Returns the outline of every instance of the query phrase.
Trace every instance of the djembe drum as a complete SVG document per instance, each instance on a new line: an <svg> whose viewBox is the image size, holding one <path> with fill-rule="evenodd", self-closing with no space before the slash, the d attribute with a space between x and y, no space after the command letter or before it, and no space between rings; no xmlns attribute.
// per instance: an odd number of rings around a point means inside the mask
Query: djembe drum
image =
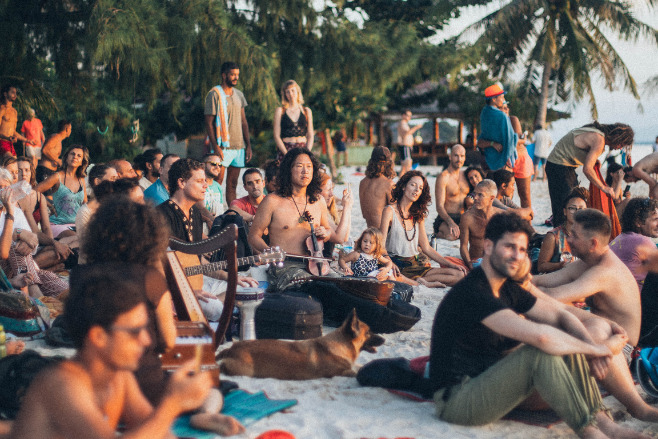
<svg viewBox="0 0 658 439"><path fill-rule="evenodd" d="M257 287L238 287L235 298L236 302L235 302L240 311L240 340L256 340L255 319L255 310L258 306L263 301L265 293L265 289Z"/></svg>

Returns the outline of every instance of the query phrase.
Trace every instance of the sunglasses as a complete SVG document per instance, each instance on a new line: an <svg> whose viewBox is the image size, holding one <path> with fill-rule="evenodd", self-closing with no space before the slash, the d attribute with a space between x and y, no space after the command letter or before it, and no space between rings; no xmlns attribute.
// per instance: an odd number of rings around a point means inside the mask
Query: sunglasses
<svg viewBox="0 0 658 439"><path fill-rule="evenodd" d="M215 162L209 161L205 163L212 165L210 166L222 167L222 164L218 162Z"/></svg>

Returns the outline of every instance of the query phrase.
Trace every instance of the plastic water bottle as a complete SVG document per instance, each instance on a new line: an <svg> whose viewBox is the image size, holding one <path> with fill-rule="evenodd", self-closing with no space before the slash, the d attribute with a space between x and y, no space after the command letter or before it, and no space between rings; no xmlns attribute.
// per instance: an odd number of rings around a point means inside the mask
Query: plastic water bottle
<svg viewBox="0 0 658 439"><path fill-rule="evenodd" d="M343 245L342 248L345 254L347 254L351 253L354 249L354 242L352 239L348 239Z"/></svg>
<svg viewBox="0 0 658 439"><path fill-rule="evenodd" d="M13 192L14 197L14 201L18 201L22 199L31 193L32 189L31 185L26 180L21 180L9 186Z"/></svg>
<svg viewBox="0 0 658 439"><path fill-rule="evenodd" d="M6 341L6 336L3 325L0 325L0 358L3 358L7 356Z"/></svg>

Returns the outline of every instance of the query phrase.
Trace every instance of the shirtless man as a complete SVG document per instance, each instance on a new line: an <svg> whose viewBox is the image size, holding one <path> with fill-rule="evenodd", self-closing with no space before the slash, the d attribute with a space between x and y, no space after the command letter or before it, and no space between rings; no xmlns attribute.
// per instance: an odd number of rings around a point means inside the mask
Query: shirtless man
<svg viewBox="0 0 658 439"><path fill-rule="evenodd" d="M334 232L330 226L327 206L321 194L321 184L319 164L313 153L304 148L294 148L284 156L277 176L278 188L275 193L268 194L260 204L249 232L249 243L255 251L261 252L269 247L262 238L266 228L269 232L271 246L278 246L289 255L304 255L308 253L305 242L310 234L309 220L312 221L318 241L340 243L340 237L344 235L345 228L350 226L351 218L351 196L346 189L343 200L346 204L340 222ZM288 258L284 267L270 267L270 272L278 290L284 289L292 278L309 275L306 270L305 261Z"/></svg>
<svg viewBox="0 0 658 439"><path fill-rule="evenodd" d="M10 154L16 157L16 152L14 148L14 143L19 140L35 146L36 142L28 139L16 131L18 119L16 110L13 105L17 98L17 88L11 84L2 88L2 102L0 105L0 155Z"/></svg>
<svg viewBox="0 0 658 439"><path fill-rule="evenodd" d="M465 149L461 144L456 144L451 149L449 166L441 173L437 179L435 187L436 207L438 216L434 224L434 234L439 238L451 241L458 239L460 234L459 223L463 210L464 200L469 192L469 186L463 167L465 160Z"/></svg>
<svg viewBox="0 0 658 439"><path fill-rule="evenodd" d="M397 127L397 140L401 150L401 170L399 176L401 176L412 168L412 159L411 155L414 144L414 135L423 125L422 123L411 128L408 124L412 117L412 112L409 110L405 110Z"/></svg>
<svg viewBox="0 0 658 439"><path fill-rule="evenodd" d="M632 169L632 175L636 178L645 181L649 186L649 198L658 199L658 181L653 177L658 171L658 152L646 156L637 162Z"/></svg>
<svg viewBox="0 0 658 439"><path fill-rule="evenodd" d="M48 138L42 149L42 156L36 169L36 174L37 184L45 180L56 172L62 164L60 157L62 150L62 142L71 135L72 126L70 121L62 120L58 123L58 132Z"/></svg>
<svg viewBox="0 0 658 439"><path fill-rule="evenodd" d="M362 215L366 221L368 227L372 227L379 228L384 207L390 203L391 199L391 193L394 186L393 179L396 175L394 170L390 150L386 147L378 146L373 149L365 172L366 177L359 182L359 189L360 203Z"/></svg>
<svg viewBox="0 0 658 439"><path fill-rule="evenodd" d="M569 303L586 298L592 313L616 323L624 329L628 336L628 343L622 352L614 356L608 374L600 381L604 387L624 405L632 416L645 421L658 422L658 409L647 405L636 390L628 367L632 351L639 339L641 320L641 304L638 286L631 272L609 248L608 244L611 231L610 220L606 215L596 209L583 209L574 214L575 223L570 235L567 239L573 255L580 258L558 271L533 278L533 283L544 292L562 302ZM590 327L586 324L593 338L600 342L611 335L609 331L594 327Z"/></svg>
<svg viewBox="0 0 658 439"><path fill-rule="evenodd" d="M175 437L169 432L174 420L181 414L199 407L211 389L212 381L208 372L195 372L197 365L194 360L184 363L170 378L166 392L158 406L152 407L140 390L133 372L137 370L140 358L151 341L147 303L143 290L144 279L138 267L125 264L112 265L98 265L81 272L71 284L71 293L63 316L78 352L73 358L43 372L35 379L26 394L10 435L13 439L68 438L117 438L117 428L120 422L127 428L121 437L153 439ZM224 434L234 434L243 431L234 419L225 426Z"/></svg>
<svg viewBox="0 0 658 439"><path fill-rule="evenodd" d="M489 219L495 214L504 211L493 206L493 202L497 193L496 184L491 180L486 179L477 184L474 191L474 203L472 207L464 213L459 224L460 234L460 255L470 270L474 267L473 263L483 256L484 246L484 232Z"/></svg>

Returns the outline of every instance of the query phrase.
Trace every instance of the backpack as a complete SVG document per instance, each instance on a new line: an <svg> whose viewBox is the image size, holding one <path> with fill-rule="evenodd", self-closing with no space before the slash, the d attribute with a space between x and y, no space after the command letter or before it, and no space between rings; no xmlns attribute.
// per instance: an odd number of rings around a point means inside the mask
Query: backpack
<svg viewBox="0 0 658 439"><path fill-rule="evenodd" d="M658 398L658 348L654 347L648 347L640 350L635 366L636 374L641 387L649 395L654 398Z"/></svg>
<svg viewBox="0 0 658 439"><path fill-rule="evenodd" d="M216 217L209 232L209 238L219 233L230 224L235 224L238 228L237 253L237 258L241 258L253 256L253 252L248 242L247 236L248 234L248 230L243 218L233 209L228 209L223 214ZM226 258L223 250L218 250L210 257L210 262L215 262L225 260ZM238 267L239 272L249 269L249 265L243 265Z"/></svg>
<svg viewBox="0 0 658 439"><path fill-rule="evenodd" d="M45 357L34 351L30 350L26 350L20 354L8 356L0 359L0 418L5 419L14 419L21 407L22 400L35 377L45 368L58 363L64 359L63 357Z"/></svg>

